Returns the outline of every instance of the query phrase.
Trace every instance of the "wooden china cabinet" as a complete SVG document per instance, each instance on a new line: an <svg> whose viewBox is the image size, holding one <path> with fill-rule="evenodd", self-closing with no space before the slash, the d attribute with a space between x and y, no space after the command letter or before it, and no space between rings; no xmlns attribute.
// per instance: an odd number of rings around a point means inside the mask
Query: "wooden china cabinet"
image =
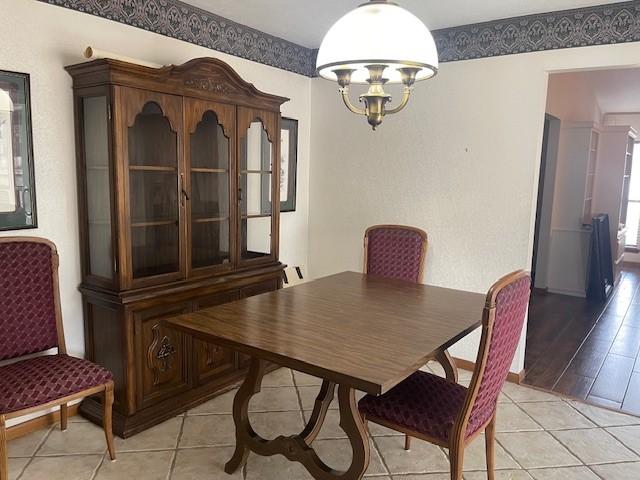
<svg viewBox="0 0 640 480"><path fill-rule="evenodd" d="M181 65L155 69L106 58L67 67L74 87L82 272L82 283L87 357L111 370L115 376L116 392L114 431L125 438L186 410L227 389L246 373L247 361L234 352L167 328L163 319L182 313L209 307L280 288L283 265L278 261L279 201L279 164L280 134L280 106L288 99L263 93L239 77L227 64L213 58L200 58ZM95 422L101 421L100 401L88 398L81 406L82 413Z"/></svg>

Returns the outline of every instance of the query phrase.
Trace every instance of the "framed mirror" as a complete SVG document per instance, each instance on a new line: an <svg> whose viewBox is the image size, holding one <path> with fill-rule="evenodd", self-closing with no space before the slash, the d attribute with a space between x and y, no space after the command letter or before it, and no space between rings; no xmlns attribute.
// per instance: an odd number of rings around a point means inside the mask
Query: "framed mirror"
<svg viewBox="0 0 640 480"><path fill-rule="evenodd" d="M13 230L37 227L34 174L30 101L29 74L4 71L0 71L0 230Z"/></svg>

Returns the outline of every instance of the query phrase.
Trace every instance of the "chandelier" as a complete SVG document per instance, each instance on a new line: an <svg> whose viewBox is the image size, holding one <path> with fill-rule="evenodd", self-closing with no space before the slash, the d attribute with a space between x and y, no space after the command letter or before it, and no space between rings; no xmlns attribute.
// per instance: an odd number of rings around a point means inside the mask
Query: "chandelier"
<svg viewBox="0 0 640 480"><path fill-rule="evenodd" d="M423 22L410 12L387 0L370 0L344 16L332 26L322 41L317 58L317 73L324 78L337 82L345 105L353 113L365 116L374 130L381 124L385 115L399 113L407 104L415 82L433 77L438 70L438 53L433 37ZM404 87L402 98L397 106L388 108L392 98L383 88L389 83L402 83ZM349 84L369 84L368 91L358 97L364 108L356 107L349 98Z"/></svg>

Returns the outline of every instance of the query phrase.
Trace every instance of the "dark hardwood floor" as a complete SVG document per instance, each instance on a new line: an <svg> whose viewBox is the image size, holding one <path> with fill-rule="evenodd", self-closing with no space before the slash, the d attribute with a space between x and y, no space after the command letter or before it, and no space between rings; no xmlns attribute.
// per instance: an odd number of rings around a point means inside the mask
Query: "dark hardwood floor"
<svg viewBox="0 0 640 480"><path fill-rule="evenodd" d="M584 299L562 295L533 293L530 306L525 361L525 384L552 391L592 403L640 415L640 267L630 267L625 269L622 280L606 304L595 304Z"/></svg>

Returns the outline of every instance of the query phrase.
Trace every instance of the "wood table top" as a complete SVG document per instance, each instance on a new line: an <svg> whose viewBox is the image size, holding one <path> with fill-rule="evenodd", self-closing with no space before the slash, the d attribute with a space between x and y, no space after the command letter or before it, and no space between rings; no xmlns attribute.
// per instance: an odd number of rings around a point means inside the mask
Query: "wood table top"
<svg viewBox="0 0 640 480"><path fill-rule="evenodd" d="M485 295L389 279L352 272L344 272L289 288L178 316L167 320L170 325L202 339L300 371L376 395L384 393L418 369L439 352L455 343L481 325Z"/></svg>

